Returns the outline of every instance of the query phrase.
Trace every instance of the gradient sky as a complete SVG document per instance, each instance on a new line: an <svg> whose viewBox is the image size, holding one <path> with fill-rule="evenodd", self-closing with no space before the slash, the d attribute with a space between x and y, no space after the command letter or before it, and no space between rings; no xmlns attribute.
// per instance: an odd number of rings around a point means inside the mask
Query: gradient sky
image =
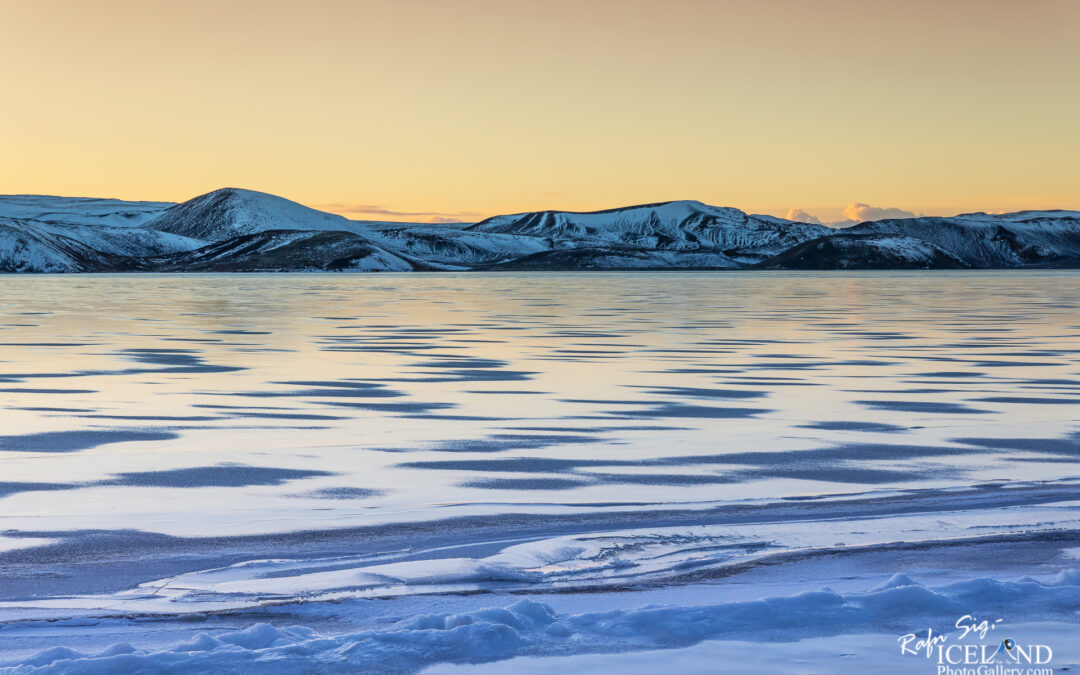
<svg viewBox="0 0 1080 675"><path fill-rule="evenodd" d="M474 0L308 1L0 0L0 60L5 64L0 107L0 193L36 193L179 201L224 185L266 191L355 218L411 220L459 219L545 208L583 210L683 198L779 215L796 208L826 220L839 220L852 203L930 214L1080 206L1080 3L1074 0L796 1Z"/></svg>

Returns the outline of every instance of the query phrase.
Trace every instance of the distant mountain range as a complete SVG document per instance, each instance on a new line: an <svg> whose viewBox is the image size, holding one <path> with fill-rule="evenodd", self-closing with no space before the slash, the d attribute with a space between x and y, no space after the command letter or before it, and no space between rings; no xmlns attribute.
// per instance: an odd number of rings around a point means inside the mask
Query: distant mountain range
<svg viewBox="0 0 1080 675"><path fill-rule="evenodd" d="M1055 210L883 220L834 229L685 200L587 212L546 211L497 216L475 224L446 225L353 221L264 193L226 187L179 204L27 195L0 196L0 272L103 272L126 271L182 272L676 269L938 269L1028 267L1080 267L1080 212Z"/></svg>

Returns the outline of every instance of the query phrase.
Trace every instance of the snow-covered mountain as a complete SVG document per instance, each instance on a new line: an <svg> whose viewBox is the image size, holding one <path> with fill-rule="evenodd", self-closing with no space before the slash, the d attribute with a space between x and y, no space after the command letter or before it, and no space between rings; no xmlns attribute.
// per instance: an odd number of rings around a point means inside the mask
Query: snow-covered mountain
<svg viewBox="0 0 1080 675"><path fill-rule="evenodd" d="M774 268L829 269L844 268L996 268L1032 265L1074 264L1080 260L1080 211L1024 211L1005 214L965 214L951 218L929 217L885 220L858 224L790 249L765 262L763 266Z"/></svg>
<svg viewBox="0 0 1080 675"><path fill-rule="evenodd" d="M116 271L142 269L145 256L162 255L191 250L204 245L202 241L136 226L118 227L9 218L0 218L0 272L51 272Z"/></svg>
<svg viewBox="0 0 1080 675"><path fill-rule="evenodd" d="M64 272L93 271L103 261L89 260L78 254L73 248L79 242L59 240L46 234L22 221L8 218L0 218L0 271L9 272Z"/></svg>
<svg viewBox="0 0 1080 675"><path fill-rule="evenodd" d="M719 251L736 261L744 263L754 262L776 254L798 243L828 234L831 230L821 225L793 222L769 216L749 215L735 208L709 206L697 201L684 200L590 212L545 211L493 217L467 228L471 231L525 235L544 239L552 249L592 247L612 247L645 250L671 250L682 251L708 249Z"/></svg>
<svg viewBox="0 0 1080 675"><path fill-rule="evenodd" d="M541 211L493 217L470 226L353 221L265 193L226 187L179 204L26 195L0 196L0 272L159 271L331 271L653 269L731 269L753 267L779 269L960 268L1037 266L1080 267L1080 211L1028 211L1006 214L971 213L948 218L914 218L867 222L839 230L690 201L664 202L592 212Z"/></svg>
<svg viewBox="0 0 1080 675"><path fill-rule="evenodd" d="M223 241L234 237L272 230L351 230L354 226L344 217L319 211L271 194L233 188L222 188L170 207L146 223L146 227L212 242Z"/></svg>
<svg viewBox="0 0 1080 675"><path fill-rule="evenodd" d="M917 237L879 234L855 235L837 234L805 242L779 254L760 266L771 269L940 269L963 268L964 264L938 247Z"/></svg>
<svg viewBox="0 0 1080 675"><path fill-rule="evenodd" d="M276 196L248 190L220 189L180 204L22 195L0 196L0 213L12 216L0 220L0 272L26 272L232 270L354 270L359 271L428 269L422 261L418 264L389 251L364 236L373 223L358 222L318 211Z"/></svg>
<svg viewBox="0 0 1080 675"><path fill-rule="evenodd" d="M201 241L145 228L144 223L154 218L173 204L160 202L130 202L113 199L78 198L34 195L0 196L0 272L53 272L108 271L135 269L141 266L137 259L149 255L158 255L193 249L205 245Z"/></svg>

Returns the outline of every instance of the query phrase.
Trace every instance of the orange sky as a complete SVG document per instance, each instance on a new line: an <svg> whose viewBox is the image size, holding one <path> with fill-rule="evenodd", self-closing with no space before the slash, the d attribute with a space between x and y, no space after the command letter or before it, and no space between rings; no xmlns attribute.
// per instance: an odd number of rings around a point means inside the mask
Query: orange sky
<svg viewBox="0 0 1080 675"><path fill-rule="evenodd" d="M0 0L0 60L4 65L0 111L0 193L35 193L182 200L224 185L262 190L356 218L413 220L460 219L543 208L588 209L683 198L784 216L793 207L831 221L853 202L930 214L1051 207L1080 209L1080 3L1073 0L798 1L476 0L309 1Z"/></svg>

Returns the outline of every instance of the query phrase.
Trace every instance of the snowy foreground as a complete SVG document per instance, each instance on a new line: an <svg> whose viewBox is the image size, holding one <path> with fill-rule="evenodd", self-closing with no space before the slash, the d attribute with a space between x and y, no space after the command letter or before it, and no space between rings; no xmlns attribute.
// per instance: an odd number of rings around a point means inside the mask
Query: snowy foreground
<svg viewBox="0 0 1080 675"><path fill-rule="evenodd" d="M1080 276L1073 272L777 274L773 273L381 275L377 277L159 275L12 278L0 291L0 467L0 672L515 672L939 673L942 665L984 673L1061 672L1080 667Z"/></svg>
<svg viewBox="0 0 1080 675"><path fill-rule="evenodd" d="M1024 667L1053 663L1053 667L1076 668L1080 661L1076 623L1027 621L1023 618L1073 614L1080 601L1080 573L1071 570L1044 584L1029 578L1006 583L980 578L928 589L899 574L869 591L841 593L826 589L786 596L704 605L651 605L635 608L562 613L550 604L524 598L510 604L453 613L422 614L380 626L333 632L302 624L282 625L260 622L241 630L203 631L170 629L172 644L135 647L127 640L90 648L53 647L8 664L14 672L89 672L220 671L301 672L315 670L354 672L411 672L436 664L474 664L431 667L427 672L549 672L569 668L576 672L710 672L727 667L733 672L837 672L848 667L875 667L887 672L936 672L937 652L900 654L895 627L905 623L947 631L951 616L964 617L973 605L993 614L1010 614L1021 619L1000 627L1021 644L1053 646ZM102 643L132 630L137 620L99 619L91 627L77 621L60 622L54 633L89 642L94 634ZM957 630L944 633L948 644L965 644ZM160 627L152 631L154 642L166 639ZM318 620L326 608L314 608L310 618ZM12 641L20 639L20 626L11 627ZM996 663L1017 665L1004 654ZM584 604L586 599L571 597L563 602ZM308 615L304 608L295 609L296 619ZM974 634L966 644L984 645ZM988 643L996 652L1001 635ZM349 607L345 605L338 620L348 617ZM483 668L476 664L500 661Z"/></svg>

